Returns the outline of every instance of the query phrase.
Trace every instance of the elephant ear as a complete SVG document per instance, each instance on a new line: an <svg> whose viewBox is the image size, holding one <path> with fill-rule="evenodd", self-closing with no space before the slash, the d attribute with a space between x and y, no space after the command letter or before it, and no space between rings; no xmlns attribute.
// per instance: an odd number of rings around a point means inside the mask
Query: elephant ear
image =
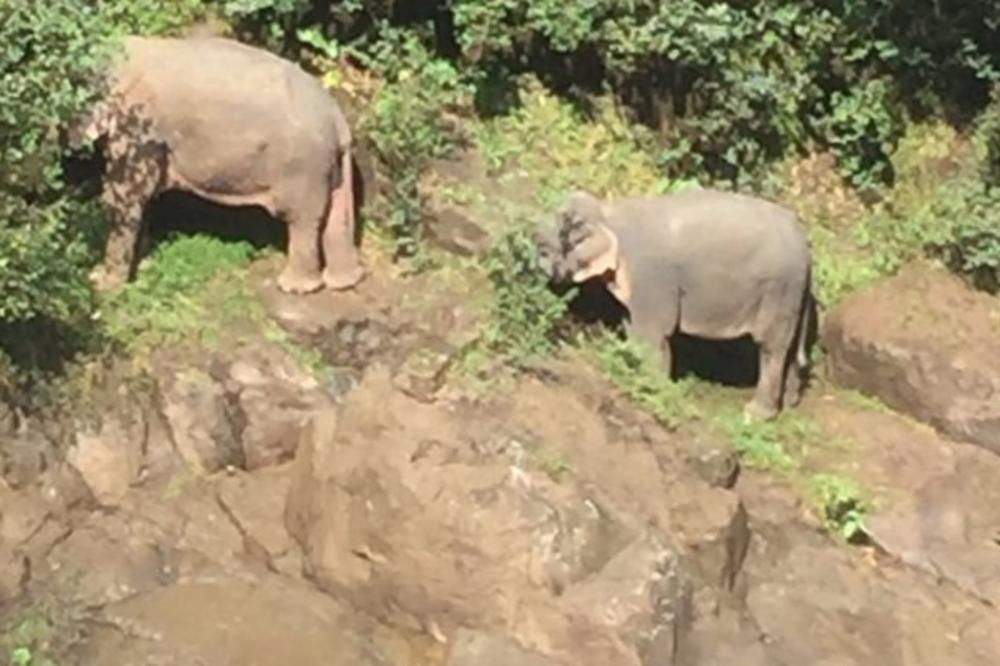
<svg viewBox="0 0 1000 666"><path fill-rule="evenodd" d="M576 260L576 266L572 274L572 281L578 284L598 276L605 278L609 291L626 306L631 293L628 271L622 260L618 236L605 224L604 207L599 199L586 192L578 191L568 197L561 211L562 221L562 243L564 248L570 248Z"/></svg>
<svg viewBox="0 0 1000 666"><path fill-rule="evenodd" d="M573 274L573 281L578 283L617 270L620 256L618 238L613 232L602 224L597 223L588 226L587 235L576 245L575 252L579 262Z"/></svg>
<svg viewBox="0 0 1000 666"><path fill-rule="evenodd" d="M573 282L580 283L595 277L603 277L610 292L623 305L628 306L631 296L631 280L629 268L621 255L619 241L617 235L603 224L597 224L590 237L582 243L581 261L573 275Z"/></svg>

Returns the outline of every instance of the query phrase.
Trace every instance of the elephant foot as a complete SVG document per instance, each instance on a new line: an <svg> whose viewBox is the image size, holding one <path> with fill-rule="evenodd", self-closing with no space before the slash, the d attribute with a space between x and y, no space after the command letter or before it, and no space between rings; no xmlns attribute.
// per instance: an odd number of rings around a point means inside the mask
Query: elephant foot
<svg viewBox="0 0 1000 666"><path fill-rule="evenodd" d="M94 268L89 275L89 279L95 291L102 293L114 290L122 286L126 282L126 277L119 271L109 271L106 266L101 265Z"/></svg>
<svg viewBox="0 0 1000 666"><path fill-rule="evenodd" d="M277 285L279 290L285 293L294 294L305 294L315 292L322 288L324 283L318 273L310 274L294 269L289 266L284 269L277 279Z"/></svg>
<svg viewBox="0 0 1000 666"><path fill-rule="evenodd" d="M751 400L745 406L743 412L743 419L744 423L749 423L767 421L773 420L778 415L779 411L777 408L764 406L755 400Z"/></svg>
<svg viewBox="0 0 1000 666"><path fill-rule="evenodd" d="M327 288L338 291L345 290L352 288L359 284L365 276L365 271L363 267L359 265L351 269L347 270L332 270L328 268L323 272L323 282Z"/></svg>

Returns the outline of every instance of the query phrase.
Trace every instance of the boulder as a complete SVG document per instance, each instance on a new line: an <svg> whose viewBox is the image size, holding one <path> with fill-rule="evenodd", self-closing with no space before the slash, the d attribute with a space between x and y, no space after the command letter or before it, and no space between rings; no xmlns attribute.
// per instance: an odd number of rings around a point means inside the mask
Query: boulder
<svg viewBox="0 0 1000 666"><path fill-rule="evenodd" d="M242 346L205 364L206 370L190 366L177 371L168 359L158 368L161 411L174 448L190 469L210 473L229 467L252 470L279 464L293 457L301 429L313 411L333 402L316 380L303 370L289 354L275 345L254 344Z"/></svg>
<svg viewBox="0 0 1000 666"><path fill-rule="evenodd" d="M274 346L256 346L239 350L235 356L239 359L229 365L225 381L228 392L235 397L241 424L240 438L244 464L247 471L280 464L291 459L294 455L300 432L315 409L331 404L331 400L321 389L318 382L308 374L287 354Z"/></svg>
<svg viewBox="0 0 1000 666"><path fill-rule="evenodd" d="M1000 301L967 288L956 276L921 264L911 265L893 277L848 297L827 319L823 336L833 381L878 397L887 405L923 421L952 438L973 443L1000 454Z"/></svg>
<svg viewBox="0 0 1000 666"><path fill-rule="evenodd" d="M97 502L104 506L113 507L121 502L129 488L141 480L145 472L145 459L148 437L148 426L144 412L125 400L122 409L106 413L94 420L78 419L75 440L66 453L66 461L77 470Z"/></svg>
<svg viewBox="0 0 1000 666"><path fill-rule="evenodd" d="M286 526L303 547L307 574L323 589L396 626L423 630L446 642L461 627L503 634L538 655L577 664L673 664L682 650L691 604L691 583L680 567L678 552L666 536L625 515L603 497L569 484L559 484L520 465L524 456L492 453L470 442L457 417L442 404L424 404L395 389L388 372L379 368L369 373L338 410L318 415L302 435L285 514Z"/></svg>
<svg viewBox="0 0 1000 666"><path fill-rule="evenodd" d="M491 238L488 232L470 219L467 215L453 207L447 206L434 212L426 221L426 233L429 240L435 245L449 252L463 256L476 256L485 253L491 245Z"/></svg>

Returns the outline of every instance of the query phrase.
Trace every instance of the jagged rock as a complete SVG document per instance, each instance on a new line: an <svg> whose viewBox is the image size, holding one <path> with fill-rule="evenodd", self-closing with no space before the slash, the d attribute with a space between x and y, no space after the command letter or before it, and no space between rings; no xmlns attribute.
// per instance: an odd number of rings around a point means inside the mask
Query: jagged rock
<svg viewBox="0 0 1000 666"><path fill-rule="evenodd" d="M244 350L239 359L228 368L228 391L237 398L229 404L236 406L231 410L237 420L245 469L252 470L279 464L290 460L294 455L300 432L311 414L317 409L332 404L331 399L321 389L317 381L300 370L290 359L271 348Z"/></svg>
<svg viewBox="0 0 1000 666"><path fill-rule="evenodd" d="M916 264L905 269L896 276L861 291L850 297L827 318L824 336L832 377L838 383L878 397L887 405L924 421L951 437L1000 453L1000 335L1000 306L995 298L970 290L959 279L943 271Z"/></svg>
<svg viewBox="0 0 1000 666"><path fill-rule="evenodd" d="M984 613L982 603L949 586L935 585L910 569L870 563L848 551L820 541L803 532L800 526L788 525L767 527L754 555L749 558L754 584L748 589L747 606L765 641L771 664L824 664L832 666L874 666L914 663L954 666L994 664L1000 645L1000 620L994 612Z"/></svg>
<svg viewBox="0 0 1000 666"><path fill-rule="evenodd" d="M145 416L141 411L126 408L120 411L107 414L99 418L97 423L78 422L75 440L67 452L66 459L80 474L96 500L104 506L117 506L131 486L140 481L145 469L145 456L148 432Z"/></svg>
<svg viewBox="0 0 1000 666"><path fill-rule="evenodd" d="M280 466L257 471L251 474L236 474L219 480L217 491L219 501L241 533L247 555L259 561L267 567L287 575L301 575L301 551L285 529L283 522L284 506L291 480L287 466Z"/></svg>
<svg viewBox="0 0 1000 666"><path fill-rule="evenodd" d="M447 251L464 256L474 256L482 254L489 249L491 242L489 233L473 221L469 217L453 207L445 207L436 211L428 217L425 228L428 239L434 244Z"/></svg>
<svg viewBox="0 0 1000 666"><path fill-rule="evenodd" d="M51 461L57 458L52 443L41 433L30 427L5 438L0 436L0 458L3 479L14 488L21 488L29 486L41 476Z"/></svg>
<svg viewBox="0 0 1000 666"><path fill-rule="evenodd" d="M189 367L162 381L160 389L163 415L169 428L171 438L178 453L190 468L203 472L215 472L231 465L240 468L245 467L245 457L241 442L241 424L236 417L233 398L218 381L207 372Z"/></svg>
<svg viewBox="0 0 1000 666"><path fill-rule="evenodd" d="M691 586L668 539L620 514L612 505L525 470L513 460L477 451L463 440L460 425L444 406L422 404L393 389L387 370L374 370L336 412L319 414L302 436L285 516L289 530L303 546L308 574L322 589L398 626L421 629L445 639L460 627L501 630L529 650L581 664L671 664L681 649L691 602Z"/></svg>

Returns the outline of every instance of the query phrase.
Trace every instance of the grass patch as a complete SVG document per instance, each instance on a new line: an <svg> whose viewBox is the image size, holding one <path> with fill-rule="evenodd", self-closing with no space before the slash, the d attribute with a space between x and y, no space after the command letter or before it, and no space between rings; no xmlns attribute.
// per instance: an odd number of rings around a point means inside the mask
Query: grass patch
<svg viewBox="0 0 1000 666"><path fill-rule="evenodd" d="M176 237L160 245L145 263L136 280L124 286L104 303L101 314L104 320L104 330L114 341L131 350L152 348L161 344L193 340L208 343L218 340L225 324L255 314L257 303L247 283L246 270L255 253L249 242L229 243L204 235Z"/></svg>
<svg viewBox="0 0 1000 666"><path fill-rule="evenodd" d="M818 473L810 477L808 481L809 493L813 500L817 512L830 532L839 536L849 543L863 543L867 538L865 523L866 518L871 509L871 504L854 480L840 474Z"/></svg>
<svg viewBox="0 0 1000 666"><path fill-rule="evenodd" d="M872 396L853 389L841 389L839 392L846 402L852 406L864 410L886 414L892 411L889 407L876 396Z"/></svg>
<svg viewBox="0 0 1000 666"><path fill-rule="evenodd" d="M847 475L835 472L810 470L810 455L818 449L842 448L846 442L829 436L820 425L803 414L792 411L783 412L773 421L744 423L740 410L730 407L724 410L717 423L729 438L744 465L751 469L776 474L791 484L799 494L807 499L815 514L831 534L851 544L865 543L865 519L872 507L872 503L859 485Z"/></svg>
<svg viewBox="0 0 1000 666"><path fill-rule="evenodd" d="M583 344L602 373L636 405L656 418L660 423L669 428L674 428L699 416L699 412L690 395L694 380L689 379L674 381L667 376L653 350L634 340L623 339L611 333L604 333L588 343Z"/></svg>

